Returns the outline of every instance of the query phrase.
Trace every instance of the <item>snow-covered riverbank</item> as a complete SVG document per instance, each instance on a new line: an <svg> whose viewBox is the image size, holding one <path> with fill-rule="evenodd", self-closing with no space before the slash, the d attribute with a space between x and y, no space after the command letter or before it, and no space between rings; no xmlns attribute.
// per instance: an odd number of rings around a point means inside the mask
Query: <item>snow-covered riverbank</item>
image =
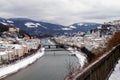
<svg viewBox="0 0 120 80"><path fill-rule="evenodd" d="M111 75L109 79L110 80L120 80L120 61L119 59L118 63L114 69L114 70Z"/></svg>
<svg viewBox="0 0 120 80"><path fill-rule="evenodd" d="M79 51L73 49L73 48L70 47L66 50L69 50L71 55L76 54L74 55L78 58L80 65L80 66L82 69L87 62L87 58L85 54Z"/></svg>
<svg viewBox="0 0 120 80"><path fill-rule="evenodd" d="M37 53L26 58L22 60L15 62L17 63L11 64L10 65L0 68L0 78L6 77L7 76L20 70L21 69L26 67L31 64L44 55L44 52L45 48L41 48Z"/></svg>

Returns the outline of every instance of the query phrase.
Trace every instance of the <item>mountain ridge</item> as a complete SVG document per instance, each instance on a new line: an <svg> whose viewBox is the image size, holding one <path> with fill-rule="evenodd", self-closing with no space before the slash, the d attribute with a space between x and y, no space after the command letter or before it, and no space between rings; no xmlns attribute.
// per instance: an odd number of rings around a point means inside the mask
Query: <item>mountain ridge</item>
<svg viewBox="0 0 120 80"><path fill-rule="evenodd" d="M71 25L67 26L62 26L64 25L57 24L46 22L45 22L34 20L27 18L11 18L7 19L3 18L0 18L0 23L7 25L9 25L16 26L16 27L26 31L27 32L31 34L36 34L40 35L41 34L48 34L52 35L61 34L67 33L82 32L86 32L90 30L91 29L93 29L101 25L102 24L96 23L89 23L91 22L87 23L84 22L80 23L75 23ZM81 25L78 25L79 24Z"/></svg>

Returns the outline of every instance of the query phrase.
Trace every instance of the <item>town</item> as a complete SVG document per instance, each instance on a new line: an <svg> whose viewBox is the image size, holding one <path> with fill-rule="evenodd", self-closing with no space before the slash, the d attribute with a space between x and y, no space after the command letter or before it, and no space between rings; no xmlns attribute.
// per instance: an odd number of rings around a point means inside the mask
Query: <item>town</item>
<svg viewBox="0 0 120 80"><path fill-rule="evenodd" d="M40 47L40 39L34 38L29 39L31 38L27 35L25 34L24 34L25 36L24 37L19 34L19 30L18 28L10 27L9 27L8 31L5 31L1 33L0 42L0 67L3 67L9 64L15 63L17 60L20 60L30 55L35 54L35 53Z"/></svg>
<svg viewBox="0 0 120 80"><path fill-rule="evenodd" d="M115 33L116 32L120 31L120 21L118 20L115 21L102 24L104 25L99 26L95 29L91 30L86 33L82 32L75 33L70 35L68 34L60 36L55 36L54 38L55 42L59 44L63 44L71 46L82 47L86 47L86 48L94 53L96 53L95 56L96 54L97 56L97 52L93 52L97 49L97 50L100 49L105 48L106 46L106 42L107 44L108 40L112 38L112 37Z"/></svg>
<svg viewBox="0 0 120 80"><path fill-rule="evenodd" d="M84 32L79 32L71 34L59 35L58 35L48 38L57 44L62 45L67 45L67 49L66 47L62 47L71 52L68 54L73 54L78 58L79 64L82 70L84 68L87 63L88 65L90 61L94 59L95 55L96 56L102 55L100 53L100 51L104 51L102 50L108 46L105 45L109 44L107 42L111 39L116 32L119 32L120 28L120 21L118 20L116 20L116 21L104 23L104 24L99 26L95 29L92 29L86 33ZM33 56L41 49L43 45L42 46L41 41L40 39L33 36L33 37L31 36L27 33L23 31L18 28L16 28L12 26L8 26L1 24L0 23L1 27L1 31L2 29L0 36L0 67L1 69L7 66L10 68L9 65L14 65L18 63L20 62L18 61L24 61L24 59L28 58L33 55ZM82 50L83 47L87 49L84 50L90 51L87 53L83 51ZM5 75L3 74L1 73L2 77L3 76ZM80 48L82 49L80 50L76 50ZM75 69L71 71L74 72ZM50 40L49 42L51 43ZM27 62L23 63L24 64ZM4 68L3 70L5 70ZM12 73L11 71L10 73ZM43 54L44 56L44 53Z"/></svg>

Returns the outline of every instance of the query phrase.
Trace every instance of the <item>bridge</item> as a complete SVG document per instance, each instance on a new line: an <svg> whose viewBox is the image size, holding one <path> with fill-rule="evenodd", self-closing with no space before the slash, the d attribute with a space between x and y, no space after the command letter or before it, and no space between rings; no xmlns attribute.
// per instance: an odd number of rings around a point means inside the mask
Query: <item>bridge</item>
<svg viewBox="0 0 120 80"><path fill-rule="evenodd" d="M65 44L56 44L54 45L50 44L48 45L44 45L42 46L49 49L52 48L62 48L73 47L74 48L75 46L78 50L79 48L79 47L72 45L74 46L72 46Z"/></svg>
<svg viewBox="0 0 120 80"><path fill-rule="evenodd" d="M68 45L55 44L56 45L43 45L43 47L45 47L47 49L52 49L55 48L53 49L58 48L66 48L70 46Z"/></svg>
<svg viewBox="0 0 120 80"><path fill-rule="evenodd" d="M43 45L44 48L45 46L45 51L66 51L66 48L71 47L75 48L74 47L76 46L64 45L66 44L62 45L64 44L60 45L62 44L57 44L55 45ZM80 48L78 47L76 47L79 52Z"/></svg>
<svg viewBox="0 0 120 80"><path fill-rule="evenodd" d="M54 52L59 51L67 51L66 48L70 46L62 45L43 45L44 48L45 46L45 51L56 51Z"/></svg>
<svg viewBox="0 0 120 80"><path fill-rule="evenodd" d="M60 55L65 56L70 56L68 55L76 56L73 54L69 54L69 52L65 49L70 46L64 45L60 45L56 44L58 45L43 45L44 48L45 46L45 52L49 52L50 53L45 53L45 56L50 56L48 55L52 56L50 55L55 56L62 56ZM60 52L59 53L59 51L60 51Z"/></svg>

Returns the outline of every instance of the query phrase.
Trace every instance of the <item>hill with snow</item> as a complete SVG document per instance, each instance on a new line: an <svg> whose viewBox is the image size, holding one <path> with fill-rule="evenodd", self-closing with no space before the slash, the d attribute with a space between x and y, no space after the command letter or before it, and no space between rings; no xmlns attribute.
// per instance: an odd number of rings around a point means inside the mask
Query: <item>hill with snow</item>
<svg viewBox="0 0 120 80"><path fill-rule="evenodd" d="M30 34L39 34L37 35L43 34L47 34L51 35L58 34L71 33L78 32L82 31L80 32L87 32L89 30L94 29L100 25L101 24L95 23L79 23L73 24L69 26L64 26L62 25L49 23L40 21L36 21L31 19L23 18L11 18L7 19L3 18L0 18L0 23L4 24L5 25L10 25L15 26L23 30L24 30Z"/></svg>
<svg viewBox="0 0 120 80"><path fill-rule="evenodd" d="M74 33L76 31L77 33L80 29L80 31L85 32L86 32L92 29L95 29L99 26L101 25L97 23L86 23L88 22L84 23L86 22L82 22L80 23L76 23L69 26L69 27L73 29Z"/></svg>

